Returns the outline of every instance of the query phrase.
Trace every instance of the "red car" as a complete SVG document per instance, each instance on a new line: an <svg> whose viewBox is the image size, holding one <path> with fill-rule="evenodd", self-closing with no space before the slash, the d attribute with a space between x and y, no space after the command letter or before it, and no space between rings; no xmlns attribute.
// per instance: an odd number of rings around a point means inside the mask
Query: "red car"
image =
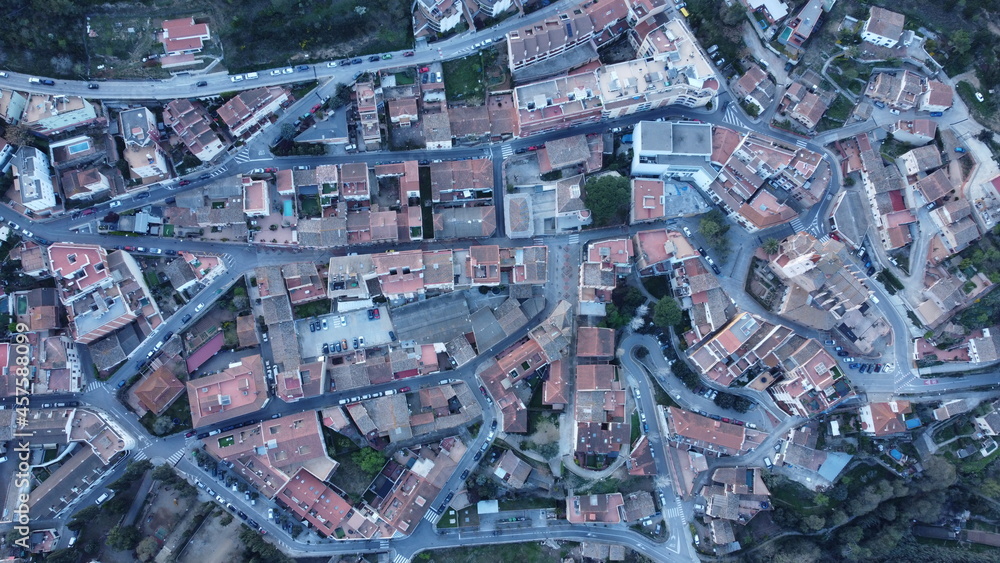
<svg viewBox="0 0 1000 563"><path fill-rule="evenodd" d="M192 182L188 180L182 180L177 184L180 186L185 186L190 184Z"/></svg>
<svg viewBox="0 0 1000 563"><path fill-rule="evenodd" d="M316 104L310 109L310 113L314 113L319 110L322 106L322 104Z"/></svg>
<svg viewBox="0 0 1000 563"><path fill-rule="evenodd" d="M185 433L185 437L191 437L195 435L197 433L193 430L192 430Z"/></svg>
<svg viewBox="0 0 1000 563"><path fill-rule="evenodd" d="M410 391L412 387L406 386L401 388L398 391L401 393L405 393Z"/></svg>
<svg viewBox="0 0 1000 563"><path fill-rule="evenodd" d="M427 66L420 68L420 72L423 73L429 72L429 67L425 67Z"/></svg>
<svg viewBox="0 0 1000 563"><path fill-rule="evenodd" d="M414 52L412 51L407 51L403 53L404 58L405 57L410 57L414 56Z"/></svg>
<svg viewBox="0 0 1000 563"><path fill-rule="evenodd" d="M87 216L96 213L96 209L92 208L86 208L82 213L82 215Z"/></svg>
<svg viewBox="0 0 1000 563"><path fill-rule="evenodd" d="M540 147L536 146L529 146L528 149L530 151L535 151L539 150Z"/></svg>
<svg viewBox="0 0 1000 563"><path fill-rule="evenodd" d="M268 167L270 168L265 168L265 172L268 173L275 173L279 170L277 168L273 167Z"/></svg>

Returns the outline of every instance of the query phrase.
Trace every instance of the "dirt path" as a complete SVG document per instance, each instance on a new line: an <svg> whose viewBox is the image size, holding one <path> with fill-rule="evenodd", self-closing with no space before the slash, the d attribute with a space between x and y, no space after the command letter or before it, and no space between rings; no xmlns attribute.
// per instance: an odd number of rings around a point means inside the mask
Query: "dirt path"
<svg viewBox="0 0 1000 563"><path fill-rule="evenodd" d="M192 537L181 556L176 560L180 563L227 563L233 560L233 555L239 548L238 533L241 520L234 518L228 526L221 526L219 522L220 517L209 516L197 533Z"/></svg>

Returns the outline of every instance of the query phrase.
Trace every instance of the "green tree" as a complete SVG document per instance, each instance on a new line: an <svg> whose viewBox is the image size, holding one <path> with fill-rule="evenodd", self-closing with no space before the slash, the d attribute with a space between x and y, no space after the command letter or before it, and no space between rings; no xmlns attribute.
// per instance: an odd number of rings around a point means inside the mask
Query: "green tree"
<svg viewBox="0 0 1000 563"><path fill-rule="evenodd" d="M117 525L109 531L107 538L107 545L118 550L131 550L135 548L140 541L141 535L138 529L134 526L123 526Z"/></svg>
<svg viewBox="0 0 1000 563"><path fill-rule="evenodd" d="M145 562L149 561L155 557L159 550L159 545L156 539L152 536L148 536L140 542L136 547L136 554L139 560Z"/></svg>
<svg viewBox="0 0 1000 563"><path fill-rule="evenodd" d="M175 474L172 468L167 464L157 466L152 473L152 478L160 481L170 482L174 480Z"/></svg>
<svg viewBox="0 0 1000 563"><path fill-rule="evenodd" d="M364 448L352 454L352 460L365 472L372 475L377 474L385 464L385 458L381 453L374 449L370 448Z"/></svg>
<svg viewBox="0 0 1000 563"><path fill-rule="evenodd" d="M583 197L584 203L591 212L594 226L598 227L622 224L627 220L631 199L630 183L629 178L611 174L588 180L585 185Z"/></svg>
<svg viewBox="0 0 1000 563"><path fill-rule="evenodd" d="M972 38L968 31L964 30L956 30L950 37L950 40L952 45L958 54L963 55L967 53L971 49L972 43Z"/></svg>
<svg viewBox="0 0 1000 563"><path fill-rule="evenodd" d="M702 217L699 222L699 232L708 242L714 249L723 254L728 254L729 248L728 233L730 226L726 221L725 217L718 209L714 209Z"/></svg>
<svg viewBox="0 0 1000 563"><path fill-rule="evenodd" d="M768 238L762 243L762 248L767 255L773 255L777 254L780 248L780 243L777 239L773 238Z"/></svg>
<svg viewBox="0 0 1000 563"><path fill-rule="evenodd" d="M737 2L733 2L721 15L721 20L723 24L730 27L735 26L743 21L746 17L746 8L741 4Z"/></svg>
<svg viewBox="0 0 1000 563"><path fill-rule="evenodd" d="M674 298L668 296L660 299L655 305L652 319L655 324L662 328L674 327L680 325L684 319L681 311Z"/></svg>

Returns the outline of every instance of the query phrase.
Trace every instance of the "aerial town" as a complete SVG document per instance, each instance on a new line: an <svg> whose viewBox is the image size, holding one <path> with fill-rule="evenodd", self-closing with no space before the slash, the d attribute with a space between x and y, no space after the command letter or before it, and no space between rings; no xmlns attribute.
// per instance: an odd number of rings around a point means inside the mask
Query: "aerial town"
<svg viewBox="0 0 1000 563"><path fill-rule="evenodd" d="M996 561L1000 537L1000 308L1000 212L1000 77L995 6L973 0L949 8L850 0L414 0L390 33L385 3L326 2L339 10L312 17L373 32L374 42L322 51L305 23L299 39L284 24L260 36L267 48L234 47L234 29L256 29L264 12L293 21L323 3L248 0L244 16L210 2L141 0L142 10L103 7L78 19L87 58L30 62L36 50L0 36L0 366L0 558L7 562L456 561ZM282 64L245 63L271 49Z"/></svg>

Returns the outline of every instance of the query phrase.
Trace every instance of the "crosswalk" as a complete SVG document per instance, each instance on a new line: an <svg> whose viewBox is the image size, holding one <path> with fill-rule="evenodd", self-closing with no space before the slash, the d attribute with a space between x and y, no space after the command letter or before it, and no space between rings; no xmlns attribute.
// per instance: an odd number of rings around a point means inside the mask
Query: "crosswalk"
<svg viewBox="0 0 1000 563"><path fill-rule="evenodd" d="M580 236L578 233L574 233L569 235L568 240L568 244L573 245L578 244L580 240Z"/></svg>
<svg viewBox="0 0 1000 563"><path fill-rule="evenodd" d="M796 233L801 232L806 230L804 225L799 217L796 217L789 222L791 226Z"/></svg>
<svg viewBox="0 0 1000 563"><path fill-rule="evenodd" d="M681 498L677 496L674 496L674 502L675 506L665 510L665 516L668 518L680 518L683 523L687 524L686 516L685 516L682 503Z"/></svg>
<svg viewBox="0 0 1000 563"><path fill-rule="evenodd" d="M800 139L798 139L797 141L796 139L796 145L799 147L804 148L808 145L807 144L804 140Z"/></svg>
<svg viewBox="0 0 1000 563"><path fill-rule="evenodd" d="M216 170L211 173L210 174L211 177L217 177L222 175L225 174L228 168L227 166L224 166Z"/></svg>
<svg viewBox="0 0 1000 563"><path fill-rule="evenodd" d="M743 123L739 116L736 106L731 104L725 111L723 117L723 121L728 124L738 126L743 126Z"/></svg>
<svg viewBox="0 0 1000 563"><path fill-rule="evenodd" d="M183 449L176 452L167 459L169 465L176 465L180 460L183 456L185 452Z"/></svg>
<svg viewBox="0 0 1000 563"><path fill-rule="evenodd" d="M429 510L424 514L424 519L430 522L431 524L436 525L441 518L443 514L439 514L433 510Z"/></svg>
<svg viewBox="0 0 1000 563"><path fill-rule="evenodd" d="M244 149L239 152L234 159L236 163L245 163L250 161L251 157L248 149Z"/></svg>
<svg viewBox="0 0 1000 563"><path fill-rule="evenodd" d="M104 382L98 381L93 381L84 388L83 393L88 393L96 390L104 386Z"/></svg>
<svg viewBox="0 0 1000 563"><path fill-rule="evenodd" d="M409 563L411 560L407 557L401 554L397 554L393 559L393 563Z"/></svg>
<svg viewBox="0 0 1000 563"><path fill-rule="evenodd" d="M535 237L533 240L534 245L539 246L544 246L545 242L543 238L541 237Z"/></svg>
<svg viewBox="0 0 1000 563"><path fill-rule="evenodd" d="M502 158L505 159L509 158L513 154L514 150L510 144L505 144L501 146L502 154Z"/></svg>
<svg viewBox="0 0 1000 563"><path fill-rule="evenodd" d="M139 451L134 454L134 462L138 462L149 458L148 454L144 451Z"/></svg>

